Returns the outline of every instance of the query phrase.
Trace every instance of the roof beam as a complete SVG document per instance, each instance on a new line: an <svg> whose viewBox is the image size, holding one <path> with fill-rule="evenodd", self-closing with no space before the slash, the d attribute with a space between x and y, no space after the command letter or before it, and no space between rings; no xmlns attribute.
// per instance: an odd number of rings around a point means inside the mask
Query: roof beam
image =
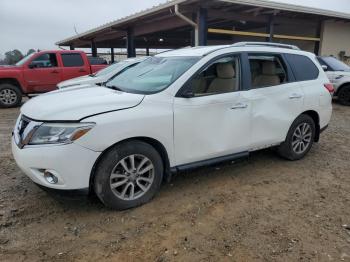
<svg viewBox="0 0 350 262"><path fill-rule="evenodd" d="M261 12L259 11L261 11L265 8L260 7L256 7L256 8L249 9L244 11L244 13L253 13L255 17L256 16Z"/></svg>
<svg viewBox="0 0 350 262"><path fill-rule="evenodd" d="M268 15L262 15L254 16L247 14L243 14L232 12L225 12L214 10L208 10L208 17L210 18L214 18L223 19L231 21L244 21L251 22L266 23L270 20ZM299 24L317 25L318 21L314 21L307 19L293 19L285 17L277 16L274 18L275 23L282 24L296 24L301 25Z"/></svg>
<svg viewBox="0 0 350 262"><path fill-rule="evenodd" d="M150 23L137 25L134 29L135 31L135 36L139 36L148 34L161 31L165 31L177 28L185 27L189 25L184 21L174 16L174 17L160 21L156 24Z"/></svg>

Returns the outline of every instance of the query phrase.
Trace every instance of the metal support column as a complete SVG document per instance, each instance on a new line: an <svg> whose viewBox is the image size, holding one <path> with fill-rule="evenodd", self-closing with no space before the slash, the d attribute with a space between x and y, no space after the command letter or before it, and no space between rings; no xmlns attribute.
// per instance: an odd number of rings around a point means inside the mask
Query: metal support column
<svg viewBox="0 0 350 262"><path fill-rule="evenodd" d="M315 37L320 38L320 41L316 41L315 43L314 52L316 55L320 55L320 47L322 39L321 37L323 25L323 21L322 20L320 21L319 22L317 26L317 33L316 31L317 36Z"/></svg>
<svg viewBox="0 0 350 262"><path fill-rule="evenodd" d="M95 43L93 39L91 42L91 51L92 57L97 57L97 48Z"/></svg>
<svg viewBox="0 0 350 262"><path fill-rule="evenodd" d="M206 46L207 44L208 27L207 22L207 9L203 8L200 8L198 11L197 17L198 31L198 38L199 46Z"/></svg>
<svg viewBox="0 0 350 262"><path fill-rule="evenodd" d="M114 53L114 49L112 46L111 51L111 63L114 63L115 62Z"/></svg>
<svg viewBox="0 0 350 262"><path fill-rule="evenodd" d="M267 32L265 33L269 34L269 37L266 38L266 41L269 42L273 42L274 28L274 17L272 14L269 18L267 28Z"/></svg>
<svg viewBox="0 0 350 262"><path fill-rule="evenodd" d="M195 27L192 27L192 29L190 33L190 37L191 45L192 47L196 46L196 35L198 32ZM197 14L196 13L192 13L192 21L195 22L196 22L197 16Z"/></svg>
<svg viewBox="0 0 350 262"><path fill-rule="evenodd" d="M126 43L127 47L127 58L136 57L136 53L135 42L134 32L133 28L128 28L127 31Z"/></svg>

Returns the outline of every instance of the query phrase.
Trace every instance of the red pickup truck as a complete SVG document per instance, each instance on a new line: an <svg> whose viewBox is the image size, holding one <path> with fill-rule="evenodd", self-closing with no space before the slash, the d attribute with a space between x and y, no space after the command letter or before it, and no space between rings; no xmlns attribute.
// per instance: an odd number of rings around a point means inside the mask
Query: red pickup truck
<svg viewBox="0 0 350 262"><path fill-rule="evenodd" d="M108 65L104 64L93 65L85 53L81 51L71 51L57 50L55 51L43 51L37 52L25 57L14 66L0 66L0 107L6 108L13 107L20 105L22 100L22 95L28 95L41 93L55 90L58 83L62 81L77 77L94 73L102 69Z"/></svg>

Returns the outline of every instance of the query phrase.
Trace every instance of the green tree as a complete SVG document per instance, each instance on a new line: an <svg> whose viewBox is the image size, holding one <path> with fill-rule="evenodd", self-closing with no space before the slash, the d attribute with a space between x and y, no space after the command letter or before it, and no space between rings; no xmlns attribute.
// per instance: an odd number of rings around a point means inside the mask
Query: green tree
<svg viewBox="0 0 350 262"><path fill-rule="evenodd" d="M5 53L5 63L9 65L12 65L16 63L22 59L23 57L23 55L19 50L15 49L16 50L9 51Z"/></svg>
<svg viewBox="0 0 350 262"><path fill-rule="evenodd" d="M33 49L29 49L26 55L27 56L31 54L37 52Z"/></svg>

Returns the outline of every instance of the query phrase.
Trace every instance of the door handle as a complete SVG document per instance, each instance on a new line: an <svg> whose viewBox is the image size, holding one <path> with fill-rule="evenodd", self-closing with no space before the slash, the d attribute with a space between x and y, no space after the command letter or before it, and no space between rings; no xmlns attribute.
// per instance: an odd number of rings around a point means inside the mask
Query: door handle
<svg viewBox="0 0 350 262"><path fill-rule="evenodd" d="M60 72L56 70L52 70L54 71L52 71L50 72L56 74Z"/></svg>
<svg viewBox="0 0 350 262"><path fill-rule="evenodd" d="M80 69L79 72L86 72L86 70L84 69Z"/></svg>
<svg viewBox="0 0 350 262"><path fill-rule="evenodd" d="M299 99L303 97L302 95L297 93L294 93L290 95L289 98L290 99Z"/></svg>
<svg viewBox="0 0 350 262"><path fill-rule="evenodd" d="M242 103L238 103L234 105L231 107L232 110L237 109L244 109L248 107L248 104Z"/></svg>

